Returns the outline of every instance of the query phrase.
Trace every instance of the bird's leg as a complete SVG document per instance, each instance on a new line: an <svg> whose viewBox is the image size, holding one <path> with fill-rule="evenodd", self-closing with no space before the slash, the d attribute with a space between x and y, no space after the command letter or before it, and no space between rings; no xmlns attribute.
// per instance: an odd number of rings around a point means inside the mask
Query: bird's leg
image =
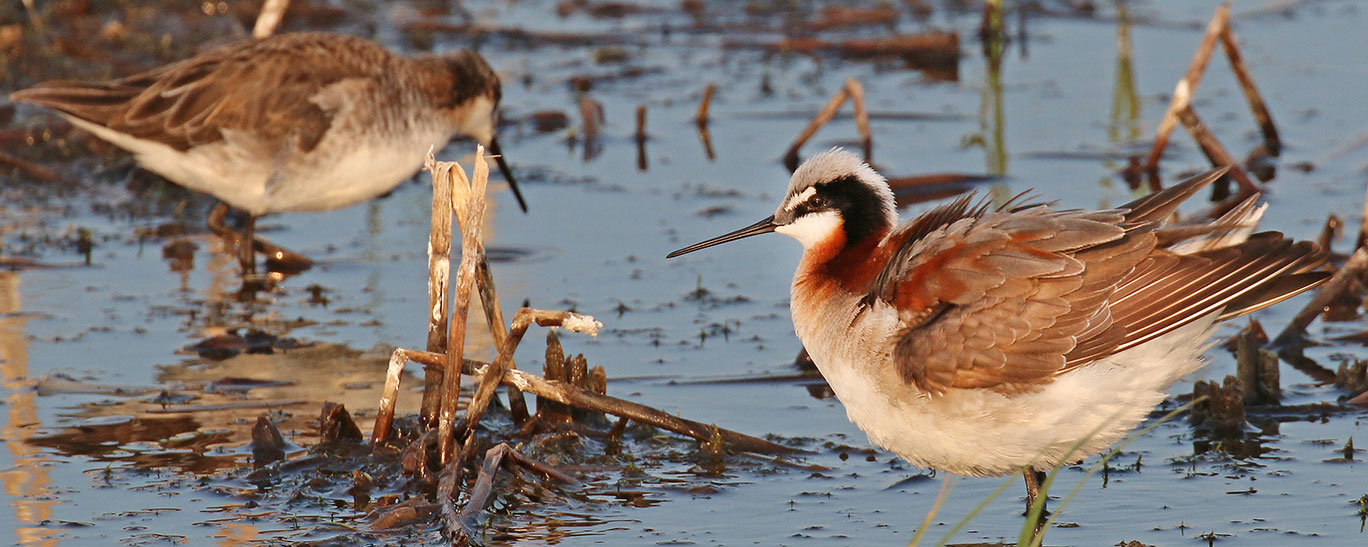
<svg viewBox="0 0 1368 547"><path fill-rule="evenodd" d="M273 271L296 273L309 269L313 263L309 258L279 246L267 240L257 238L253 235L256 216L250 216L242 233L233 230L225 225L225 219L230 206L221 202L211 212L207 220L208 228L214 233L235 246L244 274L255 274L255 257L253 253L261 253L267 257L267 263Z"/></svg>
<svg viewBox="0 0 1368 547"><path fill-rule="evenodd" d="M255 273L255 261L252 255L253 244L252 243L255 217L249 217L244 233L240 233L227 226L225 222L229 207L227 203L220 202L211 211L206 221L208 229L231 245L238 255L244 274L250 274Z"/></svg>
<svg viewBox="0 0 1368 547"><path fill-rule="evenodd" d="M255 249L255 238L254 233L256 216L249 214L244 224L242 235L237 248L243 275L247 276L256 274Z"/></svg>
<svg viewBox="0 0 1368 547"><path fill-rule="evenodd" d="M1024 514L1029 517L1031 509L1040 493L1040 487L1046 479L1046 472L1027 467L1023 469L1023 476L1025 480L1026 490L1026 511ZM1036 522L1034 524L1035 532L1039 534L1046 518L1050 514L1045 508L1048 499L1041 499L1041 510Z"/></svg>

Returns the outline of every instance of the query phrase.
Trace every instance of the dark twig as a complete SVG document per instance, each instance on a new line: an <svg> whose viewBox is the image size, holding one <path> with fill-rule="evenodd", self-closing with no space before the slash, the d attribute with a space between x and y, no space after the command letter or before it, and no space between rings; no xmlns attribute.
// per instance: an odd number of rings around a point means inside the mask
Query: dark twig
<svg viewBox="0 0 1368 547"><path fill-rule="evenodd" d="M1244 170L1240 167L1216 138L1209 130L1189 105L1185 107L1179 112L1178 116L1214 167L1230 166L1230 170L1228 174L1239 186L1241 191L1237 196L1241 199L1259 193L1259 189L1248 177Z"/></svg>
<svg viewBox="0 0 1368 547"><path fill-rule="evenodd" d="M1263 134L1265 147L1272 156L1280 156L1281 144L1276 127L1266 106L1245 64L1233 34L1227 24L1219 35L1233 71L1249 104L1252 113Z"/></svg>
<svg viewBox="0 0 1368 547"><path fill-rule="evenodd" d="M467 409L463 422L463 430L467 435L477 426L503 377L505 371L511 368L512 356L526 331L533 323L546 327L558 326L580 333L595 335L602 325L589 316L569 312L540 310L522 308L516 312L508 333L503 342L495 359L486 370Z"/></svg>
<svg viewBox="0 0 1368 547"><path fill-rule="evenodd" d="M848 97L855 101L854 108L857 128L860 133L867 162L872 154L872 136L868 123L868 114L864 104L863 86L853 78L848 78L842 87L831 98L821 111L816 114L791 145L784 157L785 165L794 171L798 164L798 151L817 131L831 120Z"/></svg>
<svg viewBox="0 0 1368 547"><path fill-rule="evenodd" d="M711 440L713 432L712 426L681 418L644 405L600 394L560 381L553 381L519 370L512 369L505 371L501 383L516 385L527 393L575 407L633 419L640 423L664 429L705 442ZM788 447L737 432L718 428L723 440L731 448L751 452L774 454L801 453L802 450ZM440 367L445 365L444 357L438 354L408 350L404 350L404 357L427 367ZM467 359L463 361L462 373L483 377L489 364Z"/></svg>
<svg viewBox="0 0 1368 547"><path fill-rule="evenodd" d="M1274 340L1274 346L1283 346L1296 341L1321 312L1344 292L1351 288L1355 280L1359 278L1368 267L1368 248L1360 247L1334 275L1331 279L1322 285L1313 298L1289 323Z"/></svg>

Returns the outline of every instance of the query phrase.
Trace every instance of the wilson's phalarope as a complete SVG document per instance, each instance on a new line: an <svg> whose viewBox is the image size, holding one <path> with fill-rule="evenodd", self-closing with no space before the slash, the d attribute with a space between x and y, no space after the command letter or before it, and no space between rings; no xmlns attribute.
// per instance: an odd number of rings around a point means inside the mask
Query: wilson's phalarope
<svg viewBox="0 0 1368 547"><path fill-rule="evenodd" d="M1198 368L1215 323L1277 303L1323 282L1329 274L1317 271L1326 254L1310 242L1292 242L1274 231L1250 235L1264 209L1252 198L1218 220L1200 225L1165 224L1178 205L1225 172L1211 171L1113 210L1055 210L1045 205L1008 204L994 209L962 197L898 226L892 193L883 178L853 154L836 149L814 156L794 172L784 201L774 215L748 227L669 253L672 257L753 235L779 231L798 240L805 248L791 287L791 311L796 333L852 420L877 444L920 466L975 477L1025 472L1028 509L1038 492L1043 469L1076 462L1115 443L1149 414L1174 382Z"/></svg>
<svg viewBox="0 0 1368 547"><path fill-rule="evenodd" d="M250 215L244 235L236 239L245 273L255 269L253 243L252 227L255 217L274 212L331 210L367 200L389 191L416 172L430 148L443 146L455 133L473 138L490 149L523 211L527 209L494 136L502 86L496 74L480 56L466 49L441 55L401 56L368 39L324 33L296 33L226 44L179 62L107 83L49 82L12 93L10 98L55 109L75 125L133 153L139 165L185 187L211 195ZM226 208L221 206L210 218L221 221ZM217 233L227 236L232 233L210 222Z"/></svg>

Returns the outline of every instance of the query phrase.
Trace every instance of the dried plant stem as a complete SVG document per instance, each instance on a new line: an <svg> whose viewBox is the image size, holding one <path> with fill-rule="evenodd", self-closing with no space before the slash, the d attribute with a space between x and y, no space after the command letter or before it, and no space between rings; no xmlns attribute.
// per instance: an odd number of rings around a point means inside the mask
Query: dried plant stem
<svg viewBox="0 0 1368 547"><path fill-rule="evenodd" d="M831 120L847 98L853 98L857 127L860 133L865 149L866 160L868 160L872 150L872 138L868 124L868 116L864 103L862 85L853 78L848 78L845 83L831 98L822 110L818 112L793 142L785 154L784 163L792 170L796 168L798 163L798 151L817 131Z"/></svg>
<svg viewBox="0 0 1368 547"><path fill-rule="evenodd" d="M695 119L696 123L700 125L705 125L709 123L709 118L710 104L714 96L717 87L715 83L709 83L705 88L704 93L698 108Z"/></svg>
<svg viewBox="0 0 1368 547"><path fill-rule="evenodd" d="M1242 199L1260 192L1258 187L1251 181L1246 173L1230 155L1219 141L1209 130L1190 106L1184 107L1177 115L1214 167L1230 166L1229 176L1234 179L1240 188L1237 198Z"/></svg>
<svg viewBox="0 0 1368 547"><path fill-rule="evenodd" d="M647 113L647 109L645 105L638 105L635 112L636 124L636 128L635 139L637 147L637 162L638 170L643 171L648 170L648 159L646 149L646 142L648 138L646 131Z"/></svg>
<svg viewBox="0 0 1368 547"><path fill-rule="evenodd" d="M869 124L869 119L864 98L864 90L862 84L854 78L848 78L844 84L851 98L857 130L861 138L861 142L866 163L872 161L872 134Z"/></svg>
<svg viewBox="0 0 1368 547"><path fill-rule="evenodd" d="M485 160L484 147L478 145L471 176L468 180L463 169L453 162L439 172L445 171L453 181L452 207L458 219L466 218L461 232L462 254L456 276L455 293L448 333L447 359L444 369L441 407L438 416L438 454L443 465L454 461L454 431L460 387L460 375L457 368L463 359L470 296L475 283L479 249L485 206L485 195L489 169Z"/></svg>
<svg viewBox="0 0 1368 547"><path fill-rule="evenodd" d="M506 371L512 368L512 356L530 325L534 323L545 327L562 326L570 330L595 335L601 325L590 316L561 311L536 310L522 307L516 312L508 333L501 343L497 356L485 371L470 404L467 407L463 428L464 434L469 434L478 424L493 397L494 393ZM517 389L510 385L509 389Z"/></svg>
<svg viewBox="0 0 1368 547"><path fill-rule="evenodd" d="M289 5L289 0L265 0L257 18L255 22L252 34L254 38L260 39L272 35L281 22L286 11Z"/></svg>
<svg viewBox="0 0 1368 547"><path fill-rule="evenodd" d="M1264 145L1270 155L1275 156L1280 155L1281 145L1280 139L1275 125L1267 108L1245 64L1232 32L1228 25L1221 31L1220 38L1232 69L1246 98L1256 122L1259 126L1264 138Z"/></svg>
<svg viewBox="0 0 1368 547"><path fill-rule="evenodd" d="M1208 25L1205 33L1183 78L1177 83L1169 106L1159 125L1147 162L1148 169L1156 170L1163 151L1167 144L1171 132L1177 124L1179 114L1190 105L1191 98L1200 82L1215 46L1216 42L1227 25L1229 17L1229 4L1222 4L1216 11Z"/></svg>
<svg viewBox="0 0 1368 547"><path fill-rule="evenodd" d="M1368 266L1368 248L1359 247L1330 280L1323 284L1313 298L1289 323L1274 340L1274 345L1286 345L1304 333L1306 328L1325 308L1345 291L1351 288L1355 280L1360 278Z"/></svg>
<svg viewBox="0 0 1368 547"><path fill-rule="evenodd" d="M713 439L713 426L681 418L641 404L612 397L560 381L552 381L530 373L512 369L505 372L500 382L517 386L527 393L567 405L630 419L706 442ZM800 453L804 451L725 429L717 428L728 447L744 451L769 454L785 454ZM406 350L406 358L428 367L445 367L445 357L438 354ZM462 373L483 377L489 364L467 359L463 361Z"/></svg>
<svg viewBox="0 0 1368 547"><path fill-rule="evenodd" d="M431 148L425 162L425 170L432 174L433 193L430 234L428 247L429 265L428 286L429 290L428 323L426 351L445 354L447 347L447 331L449 319L448 294L450 270L450 252L452 239L451 182L437 175L437 164ZM436 423L435 418L441 401L442 369L425 370L425 386L420 413L423 423L431 425Z"/></svg>

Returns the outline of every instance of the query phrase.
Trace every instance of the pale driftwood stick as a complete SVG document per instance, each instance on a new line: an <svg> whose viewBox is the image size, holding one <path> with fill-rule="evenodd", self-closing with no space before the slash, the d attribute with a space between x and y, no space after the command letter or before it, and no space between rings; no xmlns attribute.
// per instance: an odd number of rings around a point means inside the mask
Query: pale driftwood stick
<svg viewBox="0 0 1368 547"><path fill-rule="evenodd" d="M698 125L707 125L709 121L710 104L716 91L716 84L710 82L705 88L703 96L701 100L697 111L695 120Z"/></svg>
<svg viewBox="0 0 1368 547"><path fill-rule="evenodd" d="M1325 308L1345 291L1349 290L1355 280L1359 278L1368 267L1368 248L1360 247L1330 279L1320 287L1313 299L1300 311L1278 335L1272 343L1276 346L1286 345L1304 333L1306 329Z"/></svg>
<svg viewBox="0 0 1368 547"><path fill-rule="evenodd" d="M1242 199L1260 192L1242 168L1226 150L1215 136L1208 129L1189 105L1183 108L1177 115L1214 167L1220 167L1229 166L1229 176L1234 179L1240 188L1238 196Z"/></svg>
<svg viewBox="0 0 1368 547"><path fill-rule="evenodd" d="M1169 106L1158 127L1147 163L1149 169L1156 170L1163 151L1167 144L1171 132L1177 123L1180 112L1190 104L1191 98L1202 78L1207 64L1222 30L1227 27L1229 15L1229 3L1219 6L1207 27L1204 35L1184 76L1177 83Z"/></svg>
<svg viewBox="0 0 1368 547"><path fill-rule="evenodd" d="M495 359L486 370L467 409L463 422L463 432L468 435L478 424L493 397L505 371L511 369L512 355L531 324L535 323L541 326L560 326L573 331L596 336L601 324L589 316L569 312L540 310L521 308L516 312L511 325Z"/></svg>
<svg viewBox="0 0 1368 547"><path fill-rule="evenodd" d="M560 381L553 381L519 370L507 370L500 382L506 384L512 384L531 394L564 404L635 420L640 423L653 426L706 442L713 440L713 426L681 418L644 405L600 394ZM799 453L803 451L726 429L716 428L729 447L744 451L771 454ZM444 367L446 362L443 355L425 352L409 351L408 358L427 367ZM467 359L463 361L463 373L482 377L489 364Z"/></svg>
<svg viewBox="0 0 1368 547"><path fill-rule="evenodd" d="M252 34L254 38L260 39L272 35L282 20L283 16L289 5L289 0L265 0L257 18L255 22Z"/></svg>
<svg viewBox="0 0 1368 547"><path fill-rule="evenodd" d="M487 324L496 347L501 347L507 335L507 327L504 321L501 306L483 242L477 241L476 260L477 258L476 273L478 278L476 286L478 290ZM521 393L515 388L509 388L507 394L515 423L520 423L528 418L528 412L526 403ZM461 227L462 233L466 232L468 224L465 210L457 209L457 221ZM516 368L515 364L510 362L508 366Z"/></svg>
<svg viewBox="0 0 1368 547"><path fill-rule="evenodd" d="M785 164L796 167L799 149L822 127L832 119L839 108L845 101L850 93L848 86L842 86L831 98L819 113L814 117L793 142L785 155Z"/></svg>
<svg viewBox="0 0 1368 547"><path fill-rule="evenodd" d="M1228 25L1221 32L1220 37L1232 69L1242 89L1256 122L1259 126L1264 138L1264 145L1269 154L1276 157L1280 155L1281 144L1277 129L1265 104L1247 68L1232 32Z"/></svg>
<svg viewBox="0 0 1368 547"><path fill-rule="evenodd" d="M854 110L854 116L858 132L860 136L866 162L872 162L872 134L869 124L869 119L864 98L864 92L862 84L851 76L844 84L850 96Z"/></svg>
<svg viewBox="0 0 1368 547"><path fill-rule="evenodd" d="M450 252L452 239L451 184L447 178L438 176L438 167L431 148L425 162L425 170L431 174L433 189L430 235L428 244L429 270L428 286L429 290L428 323L426 350L430 352L446 353L447 331L449 320L448 296L450 271ZM442 369L425 370L425 385L420 413L422 422L430 426L434 424L441 400Z"/></svg>
<svg viewBox="0 0 1368 547"><path fill-rule="evenodd" d="M438 418L439 461L444 465L454 461L454 431L460 387L460 374L455 372L463 359L470 296L475 283L475 275L485 207L485 195L488 178L488 170L483 146L478 145L471 178L467 180L463 169L453 163L447 172L454 174L453 197L452 206L458 218L463 217L467 219L461 232L462 254L456 277L455 301L452 305L451 321L448 328L447 365L444 369L442 402Z"/></svg>
<svg viewBox="0 0 1368 547"><path fill-rule="evenodd" d="M388 366L386 376L386 382L382 392L375 422L373 428L371 441L373 445L379 445L387 439L391 430L401 377L403 368L409 359L406 355L408 350L400 348L394 351ZM425 378L430 379L437 376L434 371L425 371ZM428 402L427 392L437 390L433 389L426 389L424 395L424 403Z"/></svg>

